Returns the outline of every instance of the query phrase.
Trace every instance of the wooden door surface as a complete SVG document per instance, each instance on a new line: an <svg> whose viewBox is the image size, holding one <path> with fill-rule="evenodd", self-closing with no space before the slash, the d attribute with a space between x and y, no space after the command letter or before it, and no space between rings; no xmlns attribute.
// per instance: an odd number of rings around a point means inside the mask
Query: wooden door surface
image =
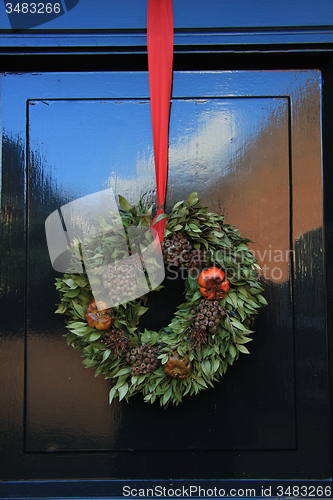
<svg viewBox="0 0 333 500"><path fill-rule="evenodd" d="M75 199L110 187L135 204L145 192L149 202L155 202L155 184L148 81L148 73L84 73L4 74L1 79L2 160L1 305L1 361L5 404L0 415L4 479L201 479L307 478L320 479L330 477L329 429L325 318L325 290L323 260L321 126L321 73L315 70L291 71L175 72L172 95L166 211L195 190L211 211L225 214L225 221L236 226L243 236L253 241L250 246L262 267L262 281L268 306L261 310L255 324L250 356L243 355L228 371L215 388L185 399L181 406L165 408L144 403L139 395L129 402L107 401L111 384L83 367L80 352L66 345L64 319L54 313L58 297L53 283L60 275L52 269L45 237L45 219L55 210ZM149 295L149 309L140 326L156 330L169 322L182 298L182 281L168 280L163 291Z"/></svg>

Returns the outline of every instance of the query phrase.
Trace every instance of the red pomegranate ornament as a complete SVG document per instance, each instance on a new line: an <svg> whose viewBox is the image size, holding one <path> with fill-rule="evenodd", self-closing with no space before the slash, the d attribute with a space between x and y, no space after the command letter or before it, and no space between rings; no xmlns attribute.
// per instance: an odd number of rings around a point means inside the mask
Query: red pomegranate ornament
<svg viewBox="0 0 333 500"><path fill-rule="evenodd" d="M201 295L207 300L219 300L224 298L229 290L229 280L225 277L225 273L223 270L216 267L212 267L202 271L199 276L198 281L200 288Z"/></svg>
<svg viewBox="0 0 333 500"><path fill-rule="evenodd" d="M94 327L98 330L106 330L110 327L114 320L114 314L112 310L105 301L98 301L92 300L87 306L85 318L89 325L89 326Z"/></svg>

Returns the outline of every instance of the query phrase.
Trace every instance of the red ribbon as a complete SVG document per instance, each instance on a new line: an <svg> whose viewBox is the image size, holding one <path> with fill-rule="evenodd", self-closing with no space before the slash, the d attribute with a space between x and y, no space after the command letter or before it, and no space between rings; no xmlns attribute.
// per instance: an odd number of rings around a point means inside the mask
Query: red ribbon
<svg viewBox="0 0 333 500"><path fill-rule="evenodd" d="M158 210L156 215L151 224L157 232L161 242L164 238L165 218L159 221L154 224L155 219L164 212L164 207L167 177L168 159L168 138L173 59L173 17L172 0L148 0L147 21L147 41L150 96L153 136L157 192Z"/></svg>

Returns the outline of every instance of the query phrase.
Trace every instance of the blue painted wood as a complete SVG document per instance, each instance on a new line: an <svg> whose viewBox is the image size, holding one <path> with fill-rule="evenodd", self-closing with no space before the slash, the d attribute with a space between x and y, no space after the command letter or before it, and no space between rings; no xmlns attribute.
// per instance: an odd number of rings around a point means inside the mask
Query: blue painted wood
<svg viewBox="0 0 333 500"><path fill-rule="evenodd" d="M237 28L213 31L208 30L188 32L181 30L175 30L174 43L174 53L181 52L187 47L195 46L195 51L204 51L209 53L211 46L216 50L227 51L240 46L246 50L249 44L253 49L257 46L269 47L278 44L298 46L306 45L307 50L314 51L326 44L333 43L333 27L326 28L290 29L249 29L241 30ZM30 48L37 49L39 54L49 54L48 49L53 48L58 49L51 54L61 54L61 48L70 48L72 53L84 54L88 50L93 49L96 54L106 54L105 47L108 47L107 53L114 52L119 54L119 47L123 48L122 52L127 53L131 51L131 47L135 48L135 53L146 53L147 36L145 32L139 33L104 33L96 31L90 34L86 33L39 33L30 29L25 35L8 33L4 34L0 32L0 50L3 55L12 53L12 48L22 48L18 53L15 49L15 54L27 54ZM309 44L313 45L309 50Z"/></svg>
<svg viewBox="0 0 333 500"><path fill-rule="evenodd" d="M288 0L208 0L203 3L201 0L174 0L174 25L176 29L225 28L282 27L328 26L333 24L333 3L329 0L296 0L292 1ZM123 29L129 30L146 28L146 0L125 0L121 2L110 2L110 0L79 0L78 4L67 13L37 28L50 30ZM4 3L0 4L0 29L11 29L6 13ZM14 5L18 2L13 0Z"/></svg>

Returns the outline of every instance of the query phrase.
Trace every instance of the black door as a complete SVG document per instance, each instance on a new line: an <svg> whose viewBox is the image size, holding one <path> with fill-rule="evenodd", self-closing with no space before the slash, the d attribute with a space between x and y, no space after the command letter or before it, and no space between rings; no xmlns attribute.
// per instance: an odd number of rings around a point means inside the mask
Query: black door
<svg viewBox="0 0 333 500"><path fill-rule="evenodd" d="M255 333L250 356L242 355L215 388L186 399L178 408L144 404L140 395L129 402L108 402L110 382L84 368L79 352L66 345L63 319L53 313L58 299L53 283L59 275L52 269L47 250L44 225L49 214L68 202L109 187L135 204L145 192L149 201L155 201L155 182L147 73L103 73L3 75L1 86L2 108L2 255L1 278L2 336L1 363L6 394L1 419L4 460L4 479L140 479L312 478L330 478L328 399L325 328L325 287L323 269L321 128L321 75L319 71L297 71L175 72L171 110L167 209L195 190L212 211L225 214L226 221L236 226L243 236L253 240L251 247L262 267L262 281L268 306L261 310L254 326ZM164 292L162 314L149 313L144 325L160 327L171 319L177 303L169 304L170 288Z"/></svg>

